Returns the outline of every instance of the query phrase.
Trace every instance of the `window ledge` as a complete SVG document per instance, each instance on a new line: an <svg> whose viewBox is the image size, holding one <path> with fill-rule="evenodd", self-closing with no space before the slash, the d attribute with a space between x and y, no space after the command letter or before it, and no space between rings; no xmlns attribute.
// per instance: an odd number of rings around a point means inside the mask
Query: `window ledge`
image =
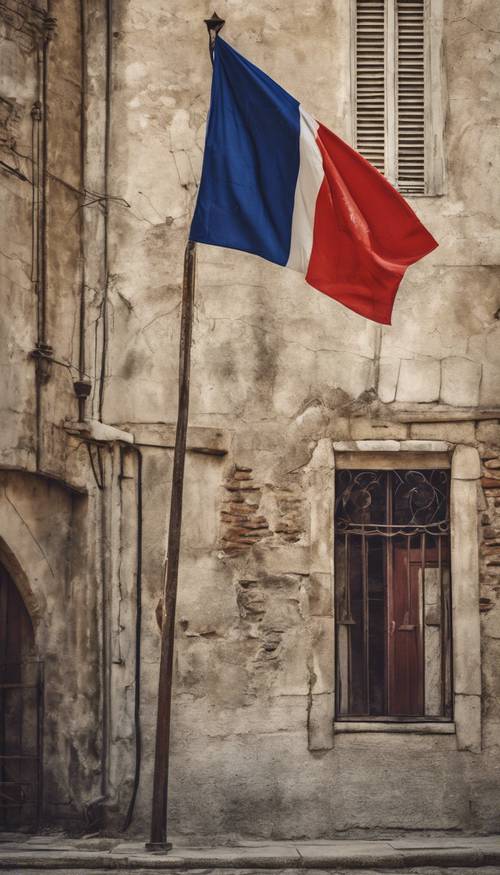
<svg viewBox="0 0 500 875"><path fill-rule="evenodd" d="M456 733L455 723L451 722L434 723L432 722L408 722L404 723L392 722L366 722L344 721L334 721L334 733L408 733L428 735L450 735Z"/></svg>

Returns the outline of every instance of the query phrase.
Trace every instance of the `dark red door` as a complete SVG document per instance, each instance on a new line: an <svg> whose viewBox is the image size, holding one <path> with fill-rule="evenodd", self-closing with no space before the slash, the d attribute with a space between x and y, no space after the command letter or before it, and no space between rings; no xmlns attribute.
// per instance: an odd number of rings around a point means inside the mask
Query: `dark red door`
<svg viewBox="0 0 500 875"><path fill-rule="evenodd" d="M424 682L422 617L421 556L421 549L409 549L407 544L395 544L393 554L393 572L389 581L388 618L389 715L394 716L413 716L422 715L424 710ZM431 558L427 551L426 562Z"/></svg>

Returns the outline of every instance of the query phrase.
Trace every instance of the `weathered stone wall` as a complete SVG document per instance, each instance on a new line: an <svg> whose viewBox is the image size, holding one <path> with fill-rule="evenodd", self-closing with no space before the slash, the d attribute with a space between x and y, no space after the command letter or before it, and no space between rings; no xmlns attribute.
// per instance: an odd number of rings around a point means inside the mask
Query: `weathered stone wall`
<svg viewBox="0 0 500 875"><path fill-rule="evenodd" d="M0 482L0 560L15 580L32 618L35 632L36 655L44 661L45 687L44 716L44 776L46 815L49 821L81 824L86 818L86 805L99 795L99 756L98 733L99 709L99 656L97 616L98 595L93 581L82 562L82 556L93 549L94 532L92 507L86 495L68 489L56 482L25 472L2 471Z"/></svg>
<svg viewBox="0 0 500 875"><path fill-rule="evenodd" d="M376 327L311 289L297 275L242 253L199 246L192 372L192 395L178 614L172 766L171 830L188 836L324 836L360 830L497 829L499 688L498 516L497 465L500 442L497 411L499 384L498 210L495 196L499 31L496 2L444 2L443 80L445 87L446 195L415 199L414 206L441 246L407 274L397 298L393 327ZM183 254L199 178L211 76L203 20L212 10L196 0L175 9L165 0L119 2L107 22L105 4L87 0L83 31L77 2L60 0L51 6L58 23L47 53L49 123L47 337L57 359L73 366L72 371L54 362L37 398L34 364L28 353L37 343L36 295L32 280L32 159L13 158L12 146L31 157L31 108L38 95L35 51L6 20L0 1L9 76L0 93L7 103L3 154L27 179L1 173L11 199L5 232L3 308L11 313L0 352L6 380L2 465L33 473L1 475L23 504L23 518L55 572L39 589L55 599L36 636L42 656L60 651L71 669L47 674L50 729L47 766L54 774L47 811L50 819L92 820L105 810L109 827L121 827L133 787L135 727L134 715L137 597L142 597L141 680L142 766L133 826L143 831L149 817L159 644L156 610L160 595L176 406L180 284ZM481 539L482 744L446 734L332 733L333 643L331 523L335 442L353 450L372 439L372 451L422 451L423 446L395 442L444 441L449 456L457 445L478 448L484 467L477 508ZM225 38L295 94L311 112L347 139L351 135L349 3L221 2ZM81 325L91 393L84 414L133 434L142 456L142 577L137 576L137 533L140 484L138 455L119 432L78 425L71 374L78 375ZM0 534L23 567L25 542ZM460 701L480 701L474 683ZM47 487L47 475L60 478L62 485Z"/></svg>

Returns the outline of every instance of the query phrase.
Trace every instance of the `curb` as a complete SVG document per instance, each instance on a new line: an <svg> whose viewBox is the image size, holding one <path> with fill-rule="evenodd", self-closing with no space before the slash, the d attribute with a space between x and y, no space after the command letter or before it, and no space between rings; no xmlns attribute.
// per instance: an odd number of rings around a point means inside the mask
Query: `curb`
<svg viewBox="0 0 500 875"><path fill-rule="evenodd" d="M65 869L118 871L149 870L153 871L220 870L242 871L257 870L303 870L374 869L393 870L410 869L414 867L469 868L500 866L500 851L464 849L416 849L378 854L374 852L345 854L341 851L322 855L274 856L256 855L250 858L236 855L225 858L210 855L194 857L184 856L163 856L148 854L121 855L92 853L72 853L22 852L0 853L0 870L60 871Z"/></svg>

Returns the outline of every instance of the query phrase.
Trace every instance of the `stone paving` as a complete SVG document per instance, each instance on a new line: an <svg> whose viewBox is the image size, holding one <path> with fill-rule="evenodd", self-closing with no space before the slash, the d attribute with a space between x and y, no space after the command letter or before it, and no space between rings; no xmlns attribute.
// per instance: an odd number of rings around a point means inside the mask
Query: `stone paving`
<svg viewBox="0 0 500 875"><path fill-rule="evenodd" d="M153 854L146 851L143 842L104 838L71 839L62 835L38 836L22 838L7 835L0 839L0 871L26 875L37 872L62 872L71 875L87 872L127 871L137 873L166 870L175 871L187 870L229 874L272 870L292 874L303 868L318 873L326 870L351 873L408 872L434 875L443 872L453 875L473 872L486 875L500 874L500 836L453 836L401 837L376 841L368 840L306 841L277 843L250 841L232 846L210 847L185 847L174 841L174 848L167 854Z"/></svg>

